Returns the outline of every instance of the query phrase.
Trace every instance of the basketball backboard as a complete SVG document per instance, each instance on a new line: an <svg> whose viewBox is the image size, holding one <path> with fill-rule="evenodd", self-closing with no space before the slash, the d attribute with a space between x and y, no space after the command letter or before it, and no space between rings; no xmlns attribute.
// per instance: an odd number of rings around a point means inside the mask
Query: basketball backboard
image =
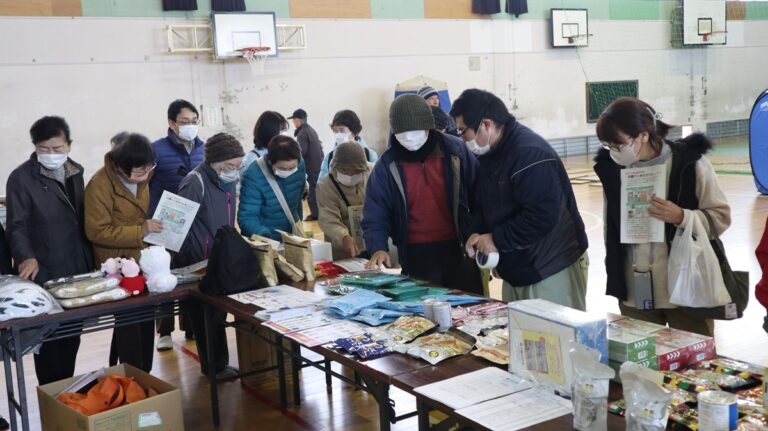
<svg viewBox="0 0 768 431"><path fill-rule="evenodd" d="M726 0L683 0L683 45L722 45L726 44L727 35L726 14Z"/></svg>
<svg viewBox="0 0 768 431"><path fill-rule="evenodd" d="M273 12L259 12L239 13L212 13L211 21L214 37L214 54L216 59L228 59L243 58L241 48L250 47L268 47L269 51L265 51L268 56L278 56L275 17Z"/></svg>
<svg viewBox="0 0 768 431"><path fill-rule="evenodd" d="M587 9L556 9L554 8L550 10L551 14L551 25L552 47L569 47L588 46L588 39L589 35L588 26L588 13Z"/></svg>

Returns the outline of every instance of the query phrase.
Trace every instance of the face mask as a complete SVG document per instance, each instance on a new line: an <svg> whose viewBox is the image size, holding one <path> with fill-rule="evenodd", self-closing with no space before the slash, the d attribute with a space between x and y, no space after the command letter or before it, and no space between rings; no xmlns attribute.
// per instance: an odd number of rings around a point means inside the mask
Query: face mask
<svg viewBox="0 0 768 431"><path fill-rule="evenodd" d="M62 167L68 158L68 154L39 154L38 152L37 156L39 163L44 167L49 170L56 170Z"/></svg>
<svg viewBox="0 0 768 431"><path fill-rule="evenodd" d="M337 145L344 143L349 141L349 136L351 136L347 133L336 133L334 136Z"/></svg>
<svg viewBox="0 0 768 431"><path fill-rule="evenodd" d="M191 124L189 125L179 125L179 132L178 136L183 140L188 141L194 141L198 134L198 125Z"/></svg>
<svg viewBox="0 0 768 431"><path fill-rule="evenodd" d="M481 146L476 142L477 132L475 138L471 140L466 142L468 148L474 155L481 156L488 153L491 149L490 144L491 138L488 132L488 142L486 146ZM486 126L486 130L488 131Z"/></svg>
<svg viewBox="0 0 768 431"><path fill-rule="evenodd" d="M343 185L350 187L352 187L360 183L363 179L363 175L362 173L351 176L343 174L339 172L336 175L336 179Z"/></svg>
<svg viewBox="0 0 768 431"><path fill-rule="evenodd" d="M238 180L239 178L239 171L236 169L232 169L230 170L222 170L220 174L219 175L220 180L225 183L230 183Z"/></svg>
<svg viewBox="0 0 768 431"><path fill-rule="evenodd" d="M426 142L428 138L427 132L423 130L416 130L414 131L409 131L395 134L396 139L403 147L410 151L418 151Z"/></svg>
<svg viewBox="0 0 768 431"><path fill-rule="evenodd" d="M634 139L630 144L622 146L617 150L611 149L609 152L610 156L613 160L613 161L622 166L630 166L638 161L639 159L638 155L634 153Z"/></svg>
<svg viewBox="0 0 768 431"><path fill-rule="evenodd" d="M298 171L298 167L296 167L290 170L286 170L276 169L275 171L275 175L280 178L284 179L289 177Z"/></svg>

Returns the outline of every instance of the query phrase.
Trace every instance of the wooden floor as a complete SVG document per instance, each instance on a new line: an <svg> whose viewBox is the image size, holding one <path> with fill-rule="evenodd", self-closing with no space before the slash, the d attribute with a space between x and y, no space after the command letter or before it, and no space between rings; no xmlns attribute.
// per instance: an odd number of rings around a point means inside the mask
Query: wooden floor
<svg viewBox="0 0 768 431"><path fill-rule="evenodd" d="M377 430L378 409L372 397L334 380L332 393L326 391L324 375L316 370L304 370L301 381L303 406L280 410L276 379L267 377L255 388L247 388L236 381L220 384L222 430ZM733 268L750 271L752 286L761 275L754 253L764 228L768 207L768 198L757 195L751 175L725 175L720 177L720 183L731 203L733 223L722 238ZM186 430L212 430L208 386L199 372L194 342L185 342L182 333L176 332L174 336L175 350L156 354L153 374L181 388ZM573 186L590 241L589 254L591 262L589 274L588 306L590 310L618 312L615 299L604 296L605 276L603 261L605 253L602 238L602 189L598 186L585 184ZM716 322L716 345L719 354L768 366L768 336L761 327L765 310L752 298L744 318L731 322ZM76 373L83 373L105 365L107 361L110 332L85 335L81 344ZM38 411L35 391L36 381L31 355L24 360L28 371L26 378L33 429L39 429ZM399 414L411 411L416 407L411 396L394 389L392 395ZM568 158L566 164L569 170L592 168L588 157ZM394 425L395 430L416 430L416 422L413 418ZM237 359L234 336L230 334L230 355L234 366ZM500 285L497 281L492 286L492 295L498 297ZM7 412L3 396L0 412Z"/></svg>

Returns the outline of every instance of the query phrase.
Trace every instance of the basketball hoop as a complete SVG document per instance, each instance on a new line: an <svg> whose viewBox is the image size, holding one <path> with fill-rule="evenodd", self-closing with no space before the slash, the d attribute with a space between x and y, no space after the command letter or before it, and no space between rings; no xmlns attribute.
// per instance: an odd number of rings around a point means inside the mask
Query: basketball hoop
<svg viewBox="0 0 768 431"><path fill-rule="evenodd" d="M588 36L592 36L592 34L583 34L579 35L575 35L566 37L568 41L568 44L573 44L578 41L580 41L587 38Z"/></svg>
<svg viewBox="0 0 768 431"><path fill-rule="evenodd" d="M702 36L704 42L708 42L711 37L715 35L721 34L725 34L728 32L726 31L713 31L708 33L704 33L700 36Z"/></svg>
<svg viewBox="0 0 768 431"><path fill-rule="evenodd" d="M240 49L243 57L249 64L254 75L264 75L264 66L268 58L269 47L263 46L257 47L244 47Z"/></svg>

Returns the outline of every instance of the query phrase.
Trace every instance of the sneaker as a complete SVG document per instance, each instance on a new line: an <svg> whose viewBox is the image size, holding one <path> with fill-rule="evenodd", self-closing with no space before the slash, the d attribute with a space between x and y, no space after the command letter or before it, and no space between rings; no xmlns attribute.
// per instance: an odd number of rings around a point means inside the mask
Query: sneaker
<svg viewBox="0 0 768 431"><path fill-rule="evenodd" d="M194 332L192 331L185 331L185 339L188 340L193 340L195 339Z"/></svg>
<svg viewBox="0 0 768 431"><path fill-rule="evenodd" d="M239 370L231 366L226 366L223 370L217 373L216 378L219 382L234 380L239 378Z"/></svg>
<svg viewBox="0 0 768 431"><path fill-rule="evenodd" d="M167 351L172 349L173 347L173 343L172 339L170 335L166 335L164 336L160 336L157 343L156 347L157 351Z"/></svg>

